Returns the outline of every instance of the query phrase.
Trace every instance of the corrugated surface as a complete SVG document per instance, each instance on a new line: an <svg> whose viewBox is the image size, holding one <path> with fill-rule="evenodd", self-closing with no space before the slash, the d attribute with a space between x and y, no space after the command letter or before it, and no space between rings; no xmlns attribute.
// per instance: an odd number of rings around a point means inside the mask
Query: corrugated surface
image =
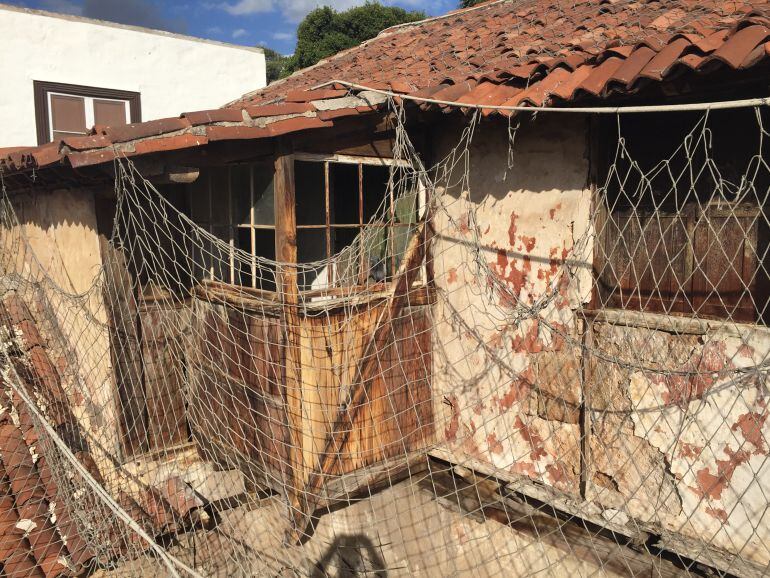
<svg viewBox="0 0 770 578"><path fill-rule="evenodd" d="M310 87L335 78L374 87L384 87L398 81L398 91L448 99L431 92L436 85L467 83L470 103L483 86L482 97L496 103L541 105L575 98L582 92L603 96L615 91L637 90L646 80L660 81L684 69L697 72L725 65L737 70L754 65L767 57L769 20L764 16L768 1L742 2L711 0L640 1L616 0L539 0L492 3L479 9L460 11L448 17L384 32L375 39L245 97L241 102L271 102L301 87ZM507 93L502 103L488 83L500 86L513 85L519 88L516 94ZM463 98L455 92L454 99Z"/></svg>
<svg viewBox="0 0 770 578"><path fill-rule="evenodd" d="M343 86L316 87L335 78L376 88L437 99L505 106L558 106L583 97L603 98L615 94L632 94L652 85L688 75L697 77L723 70L744 70L770 61L770 2L764 0L750 3L714 0L635 1L631 0L518 0L492 3L423 22L389 29L374 39L248 95L222 109L187 113L178 117L113 128L95 127L92 136L72 138L40 147L0 152L0 170L15 171L60 164L68 159L75 168L112 161L116 152L126 156L201 146L212 140L263 138L332 125L336 119L377 109L377 103L356 103ZM492 108L485 115L500 113Z"/></svg>

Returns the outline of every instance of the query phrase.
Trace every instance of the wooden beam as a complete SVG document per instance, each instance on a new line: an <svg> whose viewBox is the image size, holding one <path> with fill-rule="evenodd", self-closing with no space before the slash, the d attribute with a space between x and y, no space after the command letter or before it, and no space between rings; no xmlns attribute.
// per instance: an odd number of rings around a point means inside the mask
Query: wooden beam
<svg viewBox="0 0 770 578"><path fill-rule="evenodd" d="M299 303L296 262L297 258L297 242L295 200L294 160L291 141L282 139L278 143L275 159L274 192L275 196L274 209L276 228L275 247L276 259L281 265L276 272L283 313L283 328L285 332L285 383L284 396L290 447L287 497L293 520L306 519L308 507L303 491L305 475L305 469L303 461L302 396ZM294 527L290 533L295 537L301 529Z"/></svg>
<svg viewBox="0 0 770 578"><path fill-rule="evenodd" d="M595 566L599 569L620 575L637 576L656 576L664 578L675 578L695 569L679 561L667 559L666 555L657 551L649 551L644 544L636 544L622 535L615 534L575 516L566 515L546 503L536 501L509 489L504 480L463 467L431 460L429 474L419 483L421 487L435 494L439 502L481 522L496 522L510 527L518 533L529 535L534 543L544 543Z"/></svg>

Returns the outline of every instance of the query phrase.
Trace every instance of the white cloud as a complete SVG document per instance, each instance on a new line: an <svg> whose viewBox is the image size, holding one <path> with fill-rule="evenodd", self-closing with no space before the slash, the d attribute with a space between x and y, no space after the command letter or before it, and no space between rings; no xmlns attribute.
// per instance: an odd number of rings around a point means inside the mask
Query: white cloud
<svg viewBox="0 0 770 578"><path fill-rule="evenodd" d="M232 38L235 39L241 38L247 35L247 30L246 30L242 28L238 28L240 29L235 29L232 33Z"/></svg>
<svg viewBox="0 0 770 578"><path fill-rule="evenodd" d="M321 6L329 6L335 10L340 11L365 4L367 0L285 0L281 1L271 0L237 0L233 2L222 2L218 4L203 3L207 7L217 7L233 15L248 15L275 11L280 10L282 14L289 22L298 23L311 11ZM397 0L384 0L383 3L387 5L395 5L399 4L414 9L421 9L430 12L444 11L457 6L455 0Z"/></svg>
<svg viewBox="0 0 770 578"><path fill-rule="evenodd" d="M271 35L273 39L281 41L290 40L294 38L294 34L293 33L281 32L276 32Z"/></svg>
<svg viewBox="0 0 770 578"><path fill-rule="evenodd" d="M222 28L218 26L214 26L206 29L207 34L212 35L221 35L223 32Z"/></svg>
<svg viewBox="0 0 770 578"><path fill-rule="evenodd" d="M321 6L328 6L338 11L346 10L352 7L364 4L366 0L287 0L281 4L281 11L285 18L292 22L299 22L311 11Z"/></svg>
<svg viewBox="0 0 770 578"><path fill-rule="evenodd" d="M239 0L234 3L221 3L218 6L227 12L232 15L246 15L258 13L269 12L274 9L274 4L273 0Z"/></svg>

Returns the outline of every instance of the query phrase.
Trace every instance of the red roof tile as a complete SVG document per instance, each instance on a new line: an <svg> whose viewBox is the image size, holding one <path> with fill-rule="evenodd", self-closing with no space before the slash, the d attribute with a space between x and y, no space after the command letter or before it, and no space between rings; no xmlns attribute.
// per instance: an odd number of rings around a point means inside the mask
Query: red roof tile
<svg viewBox="0 0 770 578"><path fill-rule="evenodd" d="M9 578L36 576L51 578L80 575L95 556L93 548L83 536L83 529L69 510L72 504L62 493L48 463L51 440L39 438L31 412L19 396L0 378L0 574ZM70 409L56 368L49 358L45 345L45 338L38 329L32 311L14 290L0 299L0 324L9 329L9 334L16 336L11 353L11 361L29 391L44 402L46 418L52 426L76 432L79 424ZM138 517L149 521L147 528L158 534L176 526L182 519L203 504L190 487L181 479L171 478L158 489L148 487L139 492L140 505L130 496L124 495L123 501ZM112 544L100 544L112 548L116 557L125 555L124 526L118 521L112 531L106 525L99 529L114 532L116 539ZM81 447L71 447L79 461L99 483L101 475L89 452ZM108 521L114 519L105 506L102 518ZM147 548L147 543L132 544L141 549ZM86 507L100 507L97 501ZM82 440L69 443L83 444ZM128 539L137 538L132 533Z"/></svg>
<svg viewBox="0 0 770 578"><path fill-rule="evenodd" d="M21 148L0 152L0 171L20 171L57 164L67 158L73 168L104 163L119 155L146 154L205 144L191 137L203 125L208 140L267 138L293 131L328 126L332 119L359 113L361 104L334 106L334 112L318 113L310 101L340 99L357 92L341 84L324 85L334 79L403 94L471 104L498 105L505 103L560 105L579 97L603 98L616 93L631 93L682 74L701 75L720 69L739 70L770 62L770 20L767 16L770 0L759 0L748 4L715 0L670 0L665 2L632 0L534 0L525 4L514 0L488 3L431 20L390 28L373 39L247 95L222 109L185 113L180 117L118 127L96 127L94 136L70 138L43 148ZM496 114L495 109L486 109L484 115ZM165 135L184 138L154 138Z"/></svg>

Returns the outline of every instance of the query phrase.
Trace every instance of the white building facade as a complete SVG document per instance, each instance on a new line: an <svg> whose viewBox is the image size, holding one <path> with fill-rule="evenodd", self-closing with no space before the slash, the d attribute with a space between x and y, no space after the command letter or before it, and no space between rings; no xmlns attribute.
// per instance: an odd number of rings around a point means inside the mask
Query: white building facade
<svg viewBox="0 0 770 578"><path fill-rule="evenodd" d="M70 135L84 134L94 125L111 125L143 121L178 115L182 112L220 107L245 93L264 86L266 82L265 58L262 49L228 44L165 32L0 4L0 50L4 55L0 99L0 147L32 146Z"/></svg>

